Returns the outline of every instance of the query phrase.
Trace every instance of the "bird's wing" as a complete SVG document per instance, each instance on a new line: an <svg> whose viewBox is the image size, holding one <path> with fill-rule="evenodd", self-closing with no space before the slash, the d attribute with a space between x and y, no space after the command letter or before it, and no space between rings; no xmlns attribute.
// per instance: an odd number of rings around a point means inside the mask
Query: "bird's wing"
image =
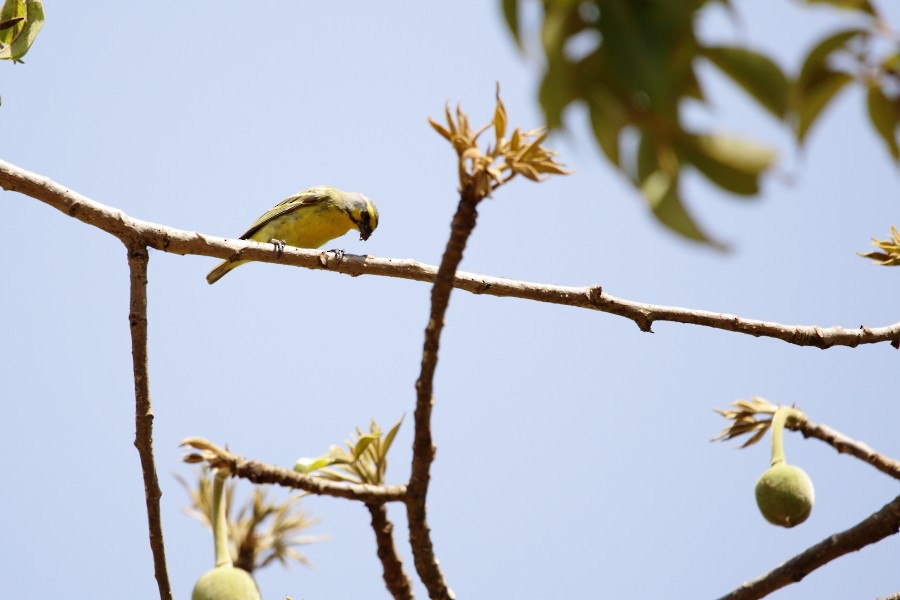
<svg viewBox="0 0 900 600"><path fill-rule="evenodd" d="M327 188L318 187L305 190L287 198L259 217L241 237L241 239L248 239L268 223L282 216L291 212L316 205L330 198L331 190Z"/></svg>

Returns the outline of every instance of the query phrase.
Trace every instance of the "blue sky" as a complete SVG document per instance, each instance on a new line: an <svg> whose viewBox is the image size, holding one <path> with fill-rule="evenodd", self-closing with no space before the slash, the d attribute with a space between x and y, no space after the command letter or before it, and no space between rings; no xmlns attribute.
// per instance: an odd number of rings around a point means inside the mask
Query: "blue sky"
<svg viewBox="0 0 900 600"><path fill-rule="evenodd" d="M436 551L459 598L717 597L880 508L900 492L896 482L816 441L788 434L785 452L814 479L818 499L810 521L790 531L768 526L756 510L752 486L768 464L768 441L745 451L707 441L725 424L711 409L753 395L800 407L811 417L899 458L898 353L886 345L826 351L684 325L657 323L651 336L618 316L456 292L451 300L436 382L435 439L438 446L429 506ZM455 156L425 121L459 100L477 123L490 118L495 82L500 82L512 125L539 126L537 60L517 54L501 22L498 2L467 0L438 6L272 2L241 12L210 2L179 3L176 11L139 3L46 3L47 23L23 65L0 64L0 157L143 220L233 237L282 197L320 182L365 193L379 205L382 224L367 243L348 235L337 243L348 252L438 262L456 203ZM897 221L900 179L865 117L863 94L848 91L824 116L801 156L783 133L732 86L704 70L713 107L696 121L770 141L783 159L757 200L729 198L698 179L688 181L689 205L703 225L734 248L728 255L682 241L657 226L627 182L603 162L576 109L569 132L550 139L575 174L539 185L517 180L485 203L461 269L522 280L573 285L599 284L614 296L796 324L881 326L898 321L898 275L855 256ZM387 475L396 484L408 477L414 392L430 290L425 284L255 264L242 267L211 288L203 279L215 259L151 253L149 280L150 372L168 559L176 598L187 598L196 579L212 565L212 538L180 510L188 501L173 474L190 475L177 443L186 436L204 436L245 456L290 467L297 457L318 455L373 418L386 427L407 413ZM125 251L118 240L17 193L0 196L5 233L0 244L0 396L7 411L0 423L6 529L0 555L5 596L51 597L81 590L96 598L156 598L134 429ZM310 532L332 539L303 549L316 569L271 567L257 574L265 598L386 598L366 509L344 500L310 497L303 506L323 522ZM748 42L773 52L785 68L796 69L803 49L848 17L777 3L736 2L741 24L710 12L701 25L707 39ZM893 538L826 566L774 598L873 597L900 591L896 562L900 540ZM406 565L405 514L391 507ZM881 1L896 27L900 6Z"/></svg>

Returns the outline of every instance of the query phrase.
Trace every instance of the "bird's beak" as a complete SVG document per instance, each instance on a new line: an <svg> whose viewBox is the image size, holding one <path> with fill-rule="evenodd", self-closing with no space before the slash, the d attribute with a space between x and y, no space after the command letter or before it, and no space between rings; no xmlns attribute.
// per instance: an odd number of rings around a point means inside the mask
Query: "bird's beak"
<svg viewBox="0 0 900 600"><path fill-rule="evenodd" d="M359 223L360 236L360 240L363 241L367 240L371 235L373 231L371 227L368 223Z"/></svg>

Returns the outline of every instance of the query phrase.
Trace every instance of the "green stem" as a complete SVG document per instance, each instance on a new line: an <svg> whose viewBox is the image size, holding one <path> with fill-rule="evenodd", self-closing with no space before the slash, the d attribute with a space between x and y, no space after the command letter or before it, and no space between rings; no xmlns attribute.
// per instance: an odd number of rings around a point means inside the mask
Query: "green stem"
<svg viewBox="0 0 900 600"><path fill-rule="evenodd" d="M228 566L233 566L228 544L228 529L226 515L226 509L223 494L225 482L230 473L225 469L218 469L215 474L212 492L212 524L215 548L215 567Z"/></svg>
<svg viewBox="0 0 900 600"><path fill-rule="evenodd" d="M772 433L772 453L770 466L774 466L785 462L783 446L783 432L786 421L790 418L799 418L801 412L795 409L790 407L779 406L773 416L771 427Z"/></svg>

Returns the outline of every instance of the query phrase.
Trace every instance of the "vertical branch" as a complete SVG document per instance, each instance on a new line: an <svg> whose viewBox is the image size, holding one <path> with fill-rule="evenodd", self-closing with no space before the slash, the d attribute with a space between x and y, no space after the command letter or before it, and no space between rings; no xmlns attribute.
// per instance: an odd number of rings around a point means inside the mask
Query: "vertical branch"
<svg viewBox="0 0 900 600"><path fill-rule="evenodd" d="M383 566L383 578L389 591L396 600L414 600L410 580L396 551L393 538L393 525L388 518L385 504L365 503L371 515L371 524L376 537L377 549L377 554Z"/></svg>
<svg viewBox="0 0 900 600"><path fill-rule="evenodd" d="M173 598L167 570L160 513L161 490L159 486L152 446L153 414L150 398L148 370L147 343L147 268L149 257L147 247L139 245L127 245L130 274L130 299L129 322L131 333L136 406L135 419L136 432L134 444L139 453L144 481L150 544L154 562L154 569L161 600L169 600Z"/></svg>
<svg viewBox="0 0 900 600"><path fill-rule="evenodd" d="M410 536L410 542L416 569L432 599L449 600L455 598L453 591L447 586L435 555L427 522L426 499L430 478L430 469L435 453L431 429L431 417L433 405L433 379L437 364L440 340L445 315L457 268L461 261L467 241L476 224L478 196L470 189L463 189L457 211L453 219L451 234L436 276L431 296L431 310L429 320L426 328L420 375L416 383L417 400L414 418L415 429L411 473L406 499Z"/></svg>

